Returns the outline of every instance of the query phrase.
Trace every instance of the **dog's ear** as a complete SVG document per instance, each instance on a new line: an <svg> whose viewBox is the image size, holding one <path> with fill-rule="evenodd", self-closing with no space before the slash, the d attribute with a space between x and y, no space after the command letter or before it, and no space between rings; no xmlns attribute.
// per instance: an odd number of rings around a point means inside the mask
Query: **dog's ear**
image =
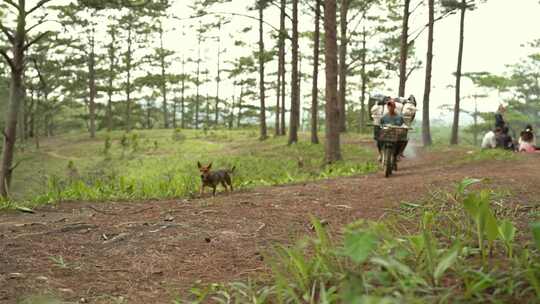
<svg viewBox="0 0 540 304"><path fill-rule="evenodd" d="M200 169L202 167L199 161L197 163L198 168Z"/></svg>
<svg viewBox="0 0 540 304"><path fill-rule="evenodd" d="M207 167L207 169L211 169L212 165L212 163L211 161Z"/></svg>

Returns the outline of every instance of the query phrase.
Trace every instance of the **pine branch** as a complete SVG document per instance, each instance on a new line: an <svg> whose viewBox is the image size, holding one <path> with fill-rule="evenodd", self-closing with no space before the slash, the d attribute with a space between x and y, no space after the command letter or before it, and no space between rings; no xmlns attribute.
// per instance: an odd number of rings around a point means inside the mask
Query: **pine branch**
<svg viewBox="0 0 540 304"><path fill-rule="evenodd" d="M9 4L14 7L18 12L20 9L19 5L14 2L11 0L5 0L3 1Z"/></svg>
<svg viewBox="0 0 540 304"><path fill-rule="evenodd" d="M38 4L26 12L26 14L27 16L31 14L38 9L47 3L53 0L42 0L38 2Z"/></svg>
<svg viewBox="0 0 540 304"><path fill-rule="evenodd" d="M49 31L47 31L42 33L32 40L26 44L23 48L25 50L26 50L32 45L36 43L43 38L53 32Z"/></svg>
<svg viewBox="0 0 540 304"><path fill-rule="evenodd" d="M41 20L37 23L31 26L27 29L25 31L26 35L28 33L35 28L43 24L48 21L50 20L43 19Z"/></svg>
<svg viewBox="0 0 540 304"><path fill-rule="evenodd" d="M425 31L425 29L429 28L429 23L424 25L419 29L412 32L417 32L417 34L408 42L409 46ZM434 19L433 23L434 23L441 20L450 15L455 14L456 10L454 9L455 10L451 10Z"/></svg>
<svg viewBox="0 0 540 304"><path fill-rule="evenodd" d="M0 24L0 29L7 37L9 41L9 42L14 43L14 37L12 33L13 33L13 30L5 26L1 23Z"/></svg>
<svg viewBox="0 0 540 304"><path fill-rule="evenodd" d="M411 16L423 3L423 1L421 1L414 7L416 8L414 8L409 12L409 16Z"/></svg>
<svg viewBox="0 0 540 304"><path fill-rule="evenodd" d="M3 58L4 57L11 69L14 70L15 66L14 67L14 62L12 60L8 55L6 51L4 49L0 49L0 56L1 54Z"/></svg>
<svg viewBox="0 0 540 304"><path fill-rule="evenodd" d="M228 12L204 12L206 13L202 14L185 18L181 18L173 16L173 18L174 18L181 21L192 19L200 18L204 17L208 15L227 15L238 16L252 19L258 21L259 21L259 18L245 14ZM274 26L266 21L263 20L263 23L272 28L274 31L279 32L279 29ZM288 35L286 35L287 40L292 38Z"/></svg>

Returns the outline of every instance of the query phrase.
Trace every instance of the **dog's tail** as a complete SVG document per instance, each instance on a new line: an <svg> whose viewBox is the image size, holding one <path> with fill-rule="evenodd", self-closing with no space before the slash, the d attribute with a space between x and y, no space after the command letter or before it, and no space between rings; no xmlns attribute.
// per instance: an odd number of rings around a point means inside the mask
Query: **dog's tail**
<svg viewBox="0 0 540 304"><path fill-rule="evenodd" d="M232 172L233 174L236 168L234 165L232 168L228 170L228 173L232 174Z"/></svg>

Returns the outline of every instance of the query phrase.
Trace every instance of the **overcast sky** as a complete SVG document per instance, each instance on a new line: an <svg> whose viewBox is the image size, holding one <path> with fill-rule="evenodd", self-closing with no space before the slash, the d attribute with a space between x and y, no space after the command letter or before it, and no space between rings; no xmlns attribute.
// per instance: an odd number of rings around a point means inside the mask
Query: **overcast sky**
<svg viewBox="0 0 540 304"><path fill-rule="evenodd" d="M466 12L463 72L486 71L496 73L504 73L506 65L518 62L531 52L522 45L540 37L538 30L540 26L540 5L537 0L489 0L479 6L477 10ZM434 55L431 101L432 99L433 118L444 117L447 121L450 115L438 109L442 104L453 104L455 91L447 86L455 83L453 73L456 69L459 32L459 13L437 22L435 30ZM255 49L257 45L256 21L240 17L234 17L233 22L226 27L225 32L231 33L244 26L255 26L252 34L235 36L244 37L243 41ZM413 73L407 84L406 95L414 94L420 102L424 88L424 68ZM180 51L195 47L196 41L189 35L184 39L172 39L170 46ZM247 12L246 7L251 1L236 1L223 7L218 7L213 11ZM172 13L186 17L191 12L187 7L191 0L176 1ZM499 103L495 94L490 98L479 101L480 110L487 111L495 110ZM418 58L425 62L427 38L426 30L416 44ZM423 10L412 15L411 28L415 29L426 23L427 15ZM377 91L384 94L394 95L397 90L398 79L390 79L385 84L386 88ZM468 79L462 79L462 96L479 93ZM247 51L229 46L224 58L228 59L247 54ZM272 8L267 11L267 21L277 26L279 25L277 10ZM211 70L215 64L215 45L208 43L208 62ZM301 30L312 30L311 17L301 17ZM303 85L302 95L308 94L310 85L309 78ZM301 52L312 54L306 41L303 45ZM473 109L472 102L463 100L464 108ZM310 73L311 67L303 63L304 73ZM357 98L358 92L353 92L352 98ZM274 42L267 43L266 47L272 47ZM230 44L232 39L227 39L224 44ZM271 66L267 69L273 72L275 67ZM309 103L309 97L302 100ZM223 89L231 94L230 89ZM270 101L275 100L270 96Z"/></svg>

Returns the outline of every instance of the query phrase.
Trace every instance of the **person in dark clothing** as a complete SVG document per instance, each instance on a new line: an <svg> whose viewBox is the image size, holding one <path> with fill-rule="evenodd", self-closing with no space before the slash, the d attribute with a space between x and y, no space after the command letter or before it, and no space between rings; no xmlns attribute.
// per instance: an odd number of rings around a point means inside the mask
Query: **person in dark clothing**
<svg viewBox="0 0 540 304"><path fill-rule="evenodd" d="M405 125L405 122L402 116L396 112L396 103L392 100L387 102L388 113L380 119L380 125L382 129L385 126L398 126L400 127ZM407 143L407 141L401 141L397 143L394 155L397 161L400 154L404 149L404 147Z"/></svg>
<svg viewBox="0 0 540 304"><path fill-rule="evenodd" d="M496 140L497 144L496 145L497 148L501 148L506 150L510 150L514 151L515 150L515 146L513 142L512 138L509 134L508 135L509 131L508 127L503 127L501 133L497 135Z"/></svg>
<svg viewBox="0 0 540 304"><path fill-rule="evenodd" d="M506 122L504 119L503 115L506 110L504 106L502 105L500 105L495 115L495 128L503 128L506 126Z"/></svg>

